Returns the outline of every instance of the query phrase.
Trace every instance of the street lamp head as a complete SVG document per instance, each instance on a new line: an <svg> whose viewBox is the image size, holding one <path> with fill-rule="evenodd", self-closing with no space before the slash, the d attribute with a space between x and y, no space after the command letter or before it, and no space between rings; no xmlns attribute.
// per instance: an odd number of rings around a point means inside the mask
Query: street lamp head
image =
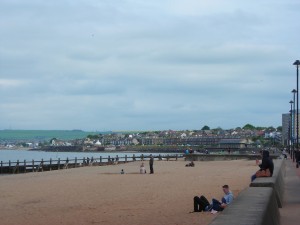
<svg viewBox="0 0 300 225"><path fill-rule="evenodd" d="M295 65L298 67L300 65L300 61L298 60L297 60L292 64Z"/></svg>
<svg viewBox="0 0 300 225"><path fill-rule="evenodd" d="M294 102L292 100L288 103L293 104Z"/></svg>
<svg viewBox="0 0 300 225"><path fill-rule="evenodd" d="M296 93L298 92L294 89L293 88L292 93L296 94L294 93Z"/></svg>

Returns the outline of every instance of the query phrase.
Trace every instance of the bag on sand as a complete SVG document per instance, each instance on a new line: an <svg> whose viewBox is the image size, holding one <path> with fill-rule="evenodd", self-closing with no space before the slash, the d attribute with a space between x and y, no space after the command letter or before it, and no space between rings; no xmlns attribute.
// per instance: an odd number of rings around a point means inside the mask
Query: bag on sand
<svg viewBox="0 0 300 225"><path fill-rule="evenodd" d="M210 205L209 201L202 195L201 197L200 195L200 205L202 210L204 211L206 207L206 206Z"/></svg>
<svg viewBox="0 0 300 225"><path fill-rule="evenodd" d="M256 177L271 177L271 174L269 169L265 169L267 170L258 170L256 173Z"/></svg>

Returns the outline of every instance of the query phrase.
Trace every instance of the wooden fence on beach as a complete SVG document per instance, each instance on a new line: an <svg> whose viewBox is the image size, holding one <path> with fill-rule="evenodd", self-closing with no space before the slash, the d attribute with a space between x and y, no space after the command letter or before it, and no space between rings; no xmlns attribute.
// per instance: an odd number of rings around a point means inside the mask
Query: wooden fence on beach
<svg viewBox="0 0 300 225"><path fill-rule="evenodd" d="M87 166L96 166L115 165L121 163L125 163L129 162L138 161L148 160L151 156L142 154L139 157L134 154L131 156L126 155L122 157L114 156L116 157L104 157L100 156L99 158L93 157L90 158L88 157L80 159L76 158L72 159L67 158L63 160L59 158L54 160L50 158L50 160L43 160L37 161L33 160L29 161L23 160L25 161L12 161L6 162L0 161L0 174L13 174L33 172L39 172L55 170L75 168ZM176 160L185 157L181 154L174 154L170 155L168 154L166 155L157 155L152 157L158 160Z"/></svg>

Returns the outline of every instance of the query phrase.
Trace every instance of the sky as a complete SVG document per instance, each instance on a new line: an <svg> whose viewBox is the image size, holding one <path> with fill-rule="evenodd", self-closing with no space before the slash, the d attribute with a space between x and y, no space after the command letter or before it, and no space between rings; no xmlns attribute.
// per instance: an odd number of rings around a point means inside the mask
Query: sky
<svg viewBox="0 0 300 225"><path fill-rule="evenodd" d="M220 127L224 129L241 127L248 123L258 126L281 126L282 114L290 110L289 102L293 97L291 92L296 86L296 68L292 65L295 60L300 58L300 0L256 0L250 1L224 0L85 0L0 0L0 129L80 129L88 131L131 130L183 130L201 129L205 124L212 128Z"/></svg>

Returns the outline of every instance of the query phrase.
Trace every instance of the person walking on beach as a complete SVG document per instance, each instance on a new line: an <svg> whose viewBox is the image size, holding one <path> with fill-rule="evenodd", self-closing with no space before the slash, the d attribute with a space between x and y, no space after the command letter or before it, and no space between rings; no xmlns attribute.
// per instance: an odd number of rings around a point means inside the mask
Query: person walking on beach
<svg viewBox="0 0 300 225"><path fill-rule="evenodd" d="M154 172L153 167L154 159L152 155L151 153L149 162L150 170L150 174L153 174Z"/></svg>

